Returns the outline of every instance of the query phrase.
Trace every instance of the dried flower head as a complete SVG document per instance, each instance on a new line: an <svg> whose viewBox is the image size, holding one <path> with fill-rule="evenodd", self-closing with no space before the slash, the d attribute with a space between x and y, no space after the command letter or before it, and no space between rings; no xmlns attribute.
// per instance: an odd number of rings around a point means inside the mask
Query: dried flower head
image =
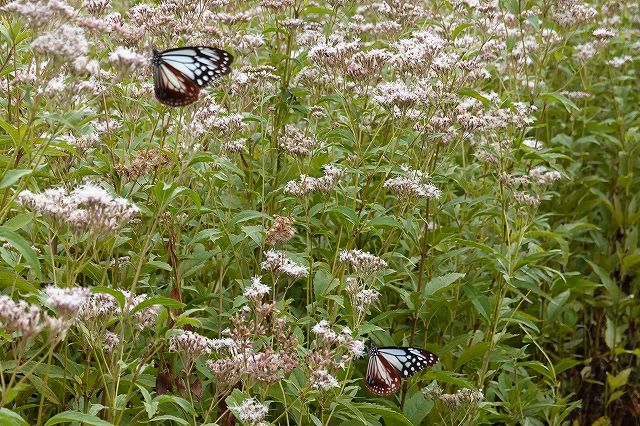
<svg viewBox="0 0 640 426"><path fill-rule="evenodd" d="M289 216L285 217L284 216L274 215L275 220L271 227L266 231L266 244L271 246L280 243L285 243L291 239L295 234L295 229L293 226L294 218Z"/></svg>

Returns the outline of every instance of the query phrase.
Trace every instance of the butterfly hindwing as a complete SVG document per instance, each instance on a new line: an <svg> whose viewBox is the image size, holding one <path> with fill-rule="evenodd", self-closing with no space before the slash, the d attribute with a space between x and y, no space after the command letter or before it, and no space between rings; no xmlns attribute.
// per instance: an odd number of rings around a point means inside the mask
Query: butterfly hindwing
<svg viewBox="0 0 640 426"><path fill-rule="evenodd" d="M170 49L162 52L154 51L152 62L154 81L154 91L158 100L162 103L172 106L181 106L189 104L197 100L200 90L210 84L218 78L230 72L233 56L223 50L211 47L200 46Z"/></svg>
<svg viewBox="0 0 640 426"><path fill-rule="evenodd" d="M385 358L376 356L369 359L365 383L368 389L373 393L379 396L387 396L396 392L400 386L400 378L396 370Z"/></svg>
<svg viewBox="0 0 640 426"><path fill-rule="evenodd" d="M366 374L365 382L368 389L373 393L380 396L386 396L394 393L400 388L400 379L409 377L422 370L433 365L438 361L438 357L434 354L421 348L413 347L384 347L378 348L373 344L369 351L369 361Z"/></svg>

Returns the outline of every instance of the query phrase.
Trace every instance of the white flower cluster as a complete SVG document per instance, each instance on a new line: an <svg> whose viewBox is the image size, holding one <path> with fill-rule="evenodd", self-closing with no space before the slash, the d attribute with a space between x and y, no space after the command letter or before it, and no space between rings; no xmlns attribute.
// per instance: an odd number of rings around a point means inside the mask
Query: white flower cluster
<svg viewBox="0 0 640 426"><path fill-rule="evenodd" d="M408 198L412 197L437 199L441 196L441 192L434 184L424 182L428 179L428 176L417 170L413 170L405 165L402 166L403 175L386 180L384 184L384 188L389 188L392 192L403 198Z"/></svg>
<svg viewBox="0 0 640 426"><path fill-rule="evenodd" d="M286 152L292 155L300 157L306 157L312 155L313 149L321 145L315 136L306 134L300 129L292 125L286 125L284 135L279 138L279 146Z"/></svg>
<svg viewBox="0 0 640 426"><path fill-rule="evenodd" d="M85 36L85 32L82 28L66 24L60 27L57 31L41 35L34 39L31 45L34 51L61 57L70 60L75 60L77 57L86 55L88 50L88 42Z"/></svg>
<svg viewBox="0 0 640 426"><path fill-rule="evenodd" d="M261 300L263 296L270 292L270 287L266 285L261 283L261 277L256 276L251 279L251 285L246 288L243 294L250 300L255 300L253 301Z"/></svg>
<svg viewBox="0 0 640 426"><path fill-rule="evenodd" d="M328 164L323 167L324 177L316 178L302 174L299 180L288 181L284 188L284 192L299 197L303 197L313 192L327 193L334 188L339 181L344 177L346 171L332 164Z"/></svg>
<svg viewBox="0 0 640 426"><path fill-rule="evenodd" d="M22 191L18 197L18 202L23 205L28 206L37 212L51 216L74 227L79 230L89 229L98 231L107 230L116 230L126 223L140 210L125 198L118 197L114 198L104 189L92 184L86 184L75 188L70 194L63 188L46 189L44 193L34 193L28 190Z"/></svg>
<svg viewBox="0 0 640 426"><path fill-rule="evenodd" d="M286 275L294 279L304 277L308 275L308 268L298 264L287 258L284 252L275 250L268 250L265 254L266 260L261 263L262 270L265 270Z"/></svg>
<svg viewBox="0 0 640 426"><path fill-rule="evenodd" d="M48 297L48 301L54 308L59 317L71 318L76 316L88 299L91 293L90 288L80 287L60 288L53 286L49 286L44 290Z"/></svg>
<svg viewBox="0 0 640 426"><path fill-rule="evenodd" d="M143 67L148 65L149 61L147 57L136 52L128 48L118 46L109 56L109 61L115 65L129 70L133 70L137 68Z"/></svg>
<svg viewBox="0 0 640 426"><path fill-rule="evenodd" d="M356 273L371 274L387 267L387 262L380 258L370 253L357 249L351 250L344 250L340 252L340 261L347 263L349 263Z"/></svg>
<svg viewBox="0 0 640 426"><path fill-rule="evenodd" d="M79 315L87 325L95 324L100 325L106 322L110 317L130 312L139 304L148 298L146 294L136 295L127 291L122 291L125 297L124 309L121 310L116 298L109 294L99 293L92 294L80 310ZM160 305L153 305L144 309L138 310L133 316L133 321L137 328L142 330L151 326L155 323L160 310Z"/></svg>
<svg viewBox="0 0 640 426"><path fill-rule="evenodd" d="M245 422L251 425L255 425L264 420L268 412L268 408L254 397L246 399L239 405L232 407L232 410L242 422Z"/></svg>
<svg viewBox="0 0 640 426"><path fill-rule="evenodd" d="M181 354L187 358L192 359L201 355L210 354L213 348L213 344L212 340L195 332L187 330L180 334L174 335L169 339L169 352L173 352Z"/></svg>

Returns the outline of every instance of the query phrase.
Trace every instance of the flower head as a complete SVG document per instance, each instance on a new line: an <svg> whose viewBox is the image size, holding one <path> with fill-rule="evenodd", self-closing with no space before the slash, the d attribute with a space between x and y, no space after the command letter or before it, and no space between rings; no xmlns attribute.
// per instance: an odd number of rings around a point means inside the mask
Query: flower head
<svg viewBox="0 0 640 426"><path fill-rule="evenodd" d="M261 283L261 277L256 276L251 279L251 285L246 288L244 292L244 296L251 300L261 300L264 296L270 292L270 287Z"/></svg>
<svg viewBox="0 0 640 426"><path fill-rule="evenodd" d="M33 193L27 190L22 191L17 198L19 203L30 207L36 211L56 218L80 230L90 229L95 231L114 230L122 226L138 212L137 208L126 199L118 197L114 198L104 189L92 184L86 184L75 188L70 194L62 188L47 189L44 193Z"/></svg>
<svg viewBox="0 0 640 426"><path fill-rule="evenodd" d="M91 293L90 289L81 287L61 288L49 286L44 290L48 297L48 302L55 308L58 317L64 317L70 319L74 318L79 312L88 299Z"/></svg>
<svg viewBox="0 0 640 426"><path fill-rule="evenodd" d="M243 400L241 404L231 408L232 410L241 421L246 422L251 425L255 425L264 420L268 412L268 408L255 398L249 398L244 400Z"/></svg>
<svg viewBox="0 0 640 426"><path fill-rule="evenodd" d="M350 264L356 273L362 273L367 274L379 271L387 267L387 262L380 258L370 253L357 249L351 250L344 250L340 252L340 261Z"/></svg>

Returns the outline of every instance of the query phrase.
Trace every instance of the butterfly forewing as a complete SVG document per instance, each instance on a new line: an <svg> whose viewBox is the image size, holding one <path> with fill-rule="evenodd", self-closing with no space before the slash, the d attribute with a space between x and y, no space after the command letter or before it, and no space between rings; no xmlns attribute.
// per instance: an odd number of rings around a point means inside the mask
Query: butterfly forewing
<svg viewBox="0 0 640 426"><path fill-rule="evenodd" d="M162 103L172 106L181 106L189 104L197 100L201 88L205 87L220 77L230 72L233 58L229 53L217 48L201 46L169 49L163 52L154 51L154 55L152 61L154 81L154 91L158 100Z"/></svg>
<svg viewBox="0 0 640 426"><path fill-rule="evenodd" d="M386 396L396 392L400 385L400 378L404 378L409 377L425 368L432 366L438 361L438 357L434 354L421 348L411 347L385 347L379 348L372 346L369 352L369 361L367 370L365 383L370 391L377 395Z"/></svg>
<svg viewBox="0 0 640 426"><path fill-rule="evenodd" d="M387 348L378 348L379 355L386 358L398 372L401 377L409 377L421 370L433 365L438 361L438 357L434 354L421 348L411 347L387 347Z"/></svg>

